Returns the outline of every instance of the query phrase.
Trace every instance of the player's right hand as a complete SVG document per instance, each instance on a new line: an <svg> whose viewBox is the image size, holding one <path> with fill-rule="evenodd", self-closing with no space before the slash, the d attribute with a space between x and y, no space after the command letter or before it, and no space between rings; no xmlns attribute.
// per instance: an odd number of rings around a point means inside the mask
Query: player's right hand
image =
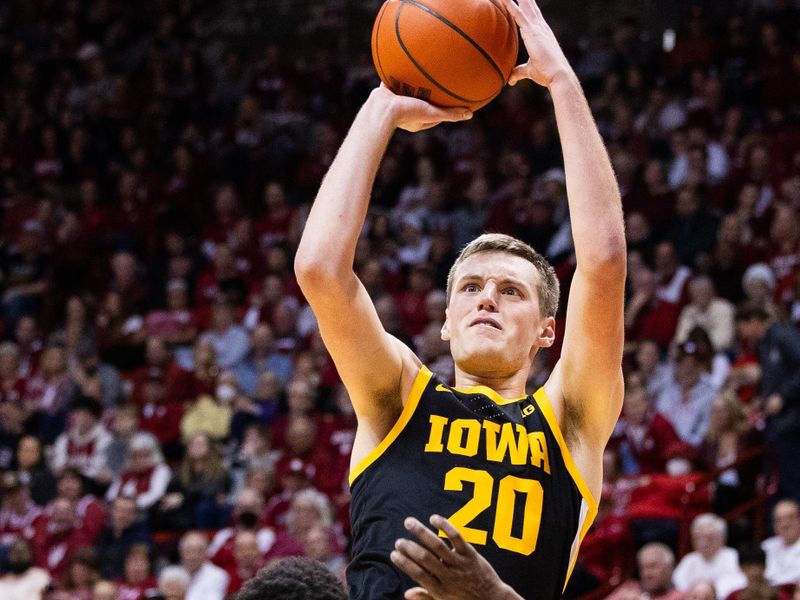
<svg viewBox="0 0 800 600"><path fill-rule="evenodd" d="M419 131L433 127L443 122L455 122L470 119L473 112L466 108L441 108L420 99L394 94L386 85L382 84L372 92L371 100L384 104L389 112L393 125L398 128L411 132Z"/></svg>

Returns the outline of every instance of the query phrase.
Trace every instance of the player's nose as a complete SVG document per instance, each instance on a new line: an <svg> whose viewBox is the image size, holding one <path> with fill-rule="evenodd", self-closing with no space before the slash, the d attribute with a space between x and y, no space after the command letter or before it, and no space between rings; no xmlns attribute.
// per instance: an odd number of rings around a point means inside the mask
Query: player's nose
<svg viewBox="0 0 800 600"><path fill-rule="evenodd" d="M478 311L497 312L497 287L490 283L483 288L478 298Z"/></svg>

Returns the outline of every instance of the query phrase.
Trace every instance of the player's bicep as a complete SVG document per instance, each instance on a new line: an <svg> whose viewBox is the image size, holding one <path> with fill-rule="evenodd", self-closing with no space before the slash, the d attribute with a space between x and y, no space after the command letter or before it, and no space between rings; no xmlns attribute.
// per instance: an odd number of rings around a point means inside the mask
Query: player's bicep
<svg viewBox="0 0 800 600"><path fill-rule="evenodd" d="M624 277L613 276L589 278L578 270L574 276L569 295L563 346L559 363L560 385L564 401L572 404L579 414L586 433L595 432L601 437L610 432L619 415L622 399L621 366L624 337Z"/></svg>
<svg viewBox="0 0 800 600"><path fill-rule="evenodd" d="M388 411L397 411L401 406L401 378L404 365L414 356L409 348L385 331L367 291L357 277L354 275L346 280L327 285L317 293L306 291L306 296L317 318L321 335L348 392L359 419L385 418Z"/></svg>

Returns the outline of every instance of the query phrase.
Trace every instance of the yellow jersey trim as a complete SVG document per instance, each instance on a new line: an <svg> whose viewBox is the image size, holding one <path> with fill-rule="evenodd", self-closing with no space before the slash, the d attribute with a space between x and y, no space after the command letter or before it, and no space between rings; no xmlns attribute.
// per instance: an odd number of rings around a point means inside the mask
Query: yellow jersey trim
<svg viewBox="0 0 800 600"><path fill-rule="evenodd" d="M598 513L598 504L587 485L570 454L549 400L543 388L541 388L534 393L534 400L539 407L552 432L561 451L566 467L588 507L587 516L580 530L579 547ZM570 578L576 562L578 553L576 552L570 563L564 585L564 590Z"/></svg>
<svg viewBox="0 0 800 600"><path fill-rule="evenodd" d="M447 391L452 390L466 394L483 394L499 405L505 405L519 402L527 398L527 395L509 399L504 398L497 392L487 386L481 385L465 388L458 388L454 387L448 388L440 384L436 387L437 391Z"/></svg>
<svg viewBox="0 0 800 600"><path fill-rule="evenodd" d="M376 461L397 438L410 420L416 409L420 399L432 376L432 372L423 364L415 379L401 414L389 432L379 444L350 471L349 482L351 486L360 474L364 472L372 463Z"/></svg>

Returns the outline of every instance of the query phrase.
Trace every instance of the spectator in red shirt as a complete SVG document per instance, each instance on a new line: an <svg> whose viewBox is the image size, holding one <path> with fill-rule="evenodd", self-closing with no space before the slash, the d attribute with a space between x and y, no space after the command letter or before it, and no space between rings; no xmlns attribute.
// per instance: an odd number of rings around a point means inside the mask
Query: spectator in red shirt
<svg viewBox="0 0 800 600"><path fill-rule="evenodd" d="M39 335L36 318L28 315L20 318L14 331L14 340L18 345L20 353L20 366L19 373L21 377L27 378L33 375L38 368L40 358L44 348L42 340Z"/></svg>
<svg viewBox="0 0 800 600"><path fill-rule="evenodd" d="M152 373L143 383L142 405L139 420L139 428L143 431L153 435L161 445L165 454L171 458L179 457L181 450L180 437L180 424L184 414L184 402L174 399L170 400L165 397L165 386L159 373Z"/></svg>
<svg viewBox="0 0 800 600"><path fill-rule="evenodd" d="M157 581L152 575L150 554L151 550L147 544L137 543L130 547L125 557L123 578L118 581L119 587L117 600L143 600L149 590L157 589Z"/></svg>
<svg viewBox="0 0 800 600"><path fill-rule="evenodd" d="M263 557L256 538L256 534L251 531L240 531L235 535L233 552L234 558L234 564L226 569L229 579L227 594L230 595L238 593L244 583L255 576L264 563Z"/></svg>
<svg viewBox="0 0 800 600"><path fill-rule="evenodd" d="M630 274L632 296L625 310L625 320L626 336L628 340L636 341L648 339L656 342L663 351L668 348L674 335L679 314L678 305L658 297L656 293L656 279L654 273L645 266L640 266Z"/></svg>
<svg viewBox="0 0 800 600"><path fill-rule="evenodd" d="M667 461L682 445L681 441L670 422L652 408L652 401L640 376L636 373L630 373L626 379L626 383L623 413L615 432L615 437L619 445L626 474L647 474L665 471Z"/></svg>
<svg viewBox="0 0 800 600"><path fill-rule="evenodd" d="M80 519L80 527L86 539L92 544L104 526L107 515L105 505L94 494L85 493L84 486L84 479L76 468L67 468L61 473L57 483L57 497L65 499L74 504L76 516ZM52 503L48 507L48 513L52 511Z"/></svg>
<svg viewBox="0 0 800 600"><path fill-rule="evenodd" d="M287 425L285 437L285 450L276 463L276 471L280 480L285 472L290 469L290 464L296 458L314 467L313 484L324 493L331 495L337 494L340 490L342 482L329 448L323 444L324 439L319 422L315 422L310 416L298 415L290 418Z"/></svg>
<svg viewBox="0 0 800 600"><path fill-rule="evenodd" d="M52 503L49 515L38 523L33 544L36 555L36 564L49 571L54 579L60 580L78 548L90 545L81 527L81 523L75 511L75 504L65 498L58 498Z"/></svg>
<svg viewBox="0 0 800 600"><path fill-rule="evenodd" d="M114 479L106 494L106 499L111 502L120 495L135 499L137 510L148 512L164 495L171 478L171 471L166 464L157 439L149 433L139 432L133 436L130 442L127 464L121 475Z"/></svg>
<svg viewBox="0 0 800 600"><path fill-rule="evenodd" d="M26 486L21 483L18 476L12 472L8 472L3 476L2 483L3 498L0 513L0 547L7 547L19 539L29 539L33 538L37 527L43 518L43 511L30 500L30 495Z"/></svg>
<svg viewBox="0 0 800 600"><path fill-rule="evenodd" d="M164 338L157 336L151 336L146 339L145 352L145 365L135 370L130 377L133 384L131 399L134 403L140 406L144 403L143 392L145 383L153 378L160 378L163 382L165 399L170 402L182 402L194 397L195 391L191 373L182 368L175 362Z"/></svg>
<svg viewBox="0 0 800 600"><path fill-rule="evenodd" d="M166 308L149 311L145 318L144 325L145 332L148 337L159 337L172 348L190 346L196 337L197 333L197 323L193 312L189 305L188 287L185 281L181 279L170 279L166 286Z"/></svg>

